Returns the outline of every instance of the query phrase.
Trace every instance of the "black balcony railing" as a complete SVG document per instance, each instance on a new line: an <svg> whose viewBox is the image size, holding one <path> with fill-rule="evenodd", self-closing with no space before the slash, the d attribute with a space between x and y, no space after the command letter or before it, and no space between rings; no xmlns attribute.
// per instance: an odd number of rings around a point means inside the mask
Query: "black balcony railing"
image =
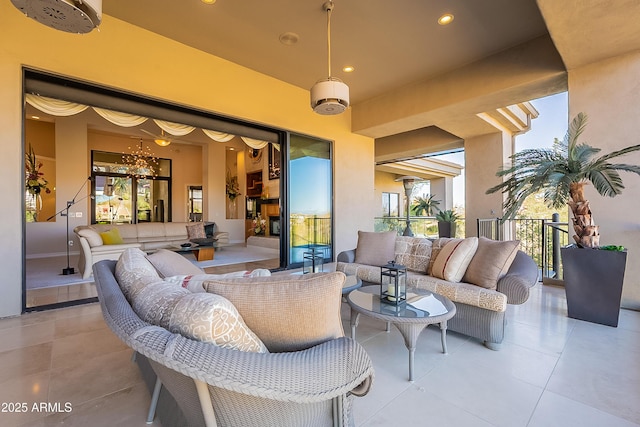
<svg viewBox="0 0 640 427"><path fill-rule="evenodd" d="M515 219L502 222L499 218L489 219L477 219L477 225L478 235L496 240L520 240L520 249L532 257L540 269L540 278L543 282L553 284L561 284L563 279L562 266L560 260L560 248L568 244L568 223L560 222L558 214L553 214L551 219Z"/></svg>

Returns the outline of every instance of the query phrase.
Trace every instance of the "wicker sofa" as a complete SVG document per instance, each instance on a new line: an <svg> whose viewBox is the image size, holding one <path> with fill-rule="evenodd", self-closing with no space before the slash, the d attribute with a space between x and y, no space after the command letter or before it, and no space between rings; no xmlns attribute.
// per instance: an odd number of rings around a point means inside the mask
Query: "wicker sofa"
<svg viewBox="0 0 640 427"><path fill-rule="evenodd" d="M498 262L497 257L482 248L495 247L501 244L511 244L512 252L511 257L498 266L492 265L497 272L492 287L483 282L484 287L469 282L466 272L459 281L447 280L430 275L440 251L451 241L457 241L461 239L427 239L399 236L393 236L395 243L391 253L385 259L389 261L393 260L401 264L408 264L407 285L445 295L456 304L457 314L448 323L448 329L482 340L489 349L498 350L504 338L506 320L505 316L508 305L523 304L529 297L530 289L537 283L538 269L533 259L517 248L518 242L495 242L482 238L473 259L477 261L476 268L485 269L483 263L491 264ZM385 265L386 261L365 264L356 262L358 250L363 251L362 244L369 244L359 239L358 248L342 252L338 255L336 270L356 275L363 281L363 285L380 285L380 265ZM491 270L488 264L485 270ZM383 233L368 233L372 235ZM502 274L497 270L503 269Z"/></svg>
<svg viewBox="0 0 640 427"><path fill-rule="evenodd" d="M97 224L75 227L74 231L79 240L81 249L78 268L84 280L92 275L92 265L101 260L116 260L127 248L139 248L145 251L151 251L181 244L188 241L187 226L195 224L184 222L170 222L166 223L154 222L145 222L134 224ZM123 241L121 244L105 244L99 234L108 231L116 227ZM211 237L215 237L219 243L229 243L229 236L228 232L215 231L215 223L211 223Z"/></svg>
<svg viewBox="0 0 640 427"><path fill-rule="evenodd" d="M170 287L139 262L121 261L138 249L129 249L119 261L102 260L93 266L95 280L104 319L113 332L127 345L135 351L136 361L150 388L154 390L150 420L156 410L163 426L303 426L353 426L352 401L355 396L366 394L371 386L373 375L372 363L365 351L357 342L341 335L315 343L306 348L281 352L251 352L229 348L224 344L200 341L183 332L175 333L175 325L168 327L160 325L176 318L176 311L184 309L185 305L175 301L205 296L213 298L211 293L192 293L179 286L158 298L157 292ZM308 286L309 291L317 287L310 281L330 281L337 309L331 308L339 313L341 286L340 277L326 275L339 273L326 273L318 278L296 278L298 285ZM270 310L300 318L295 307L286 306L279 295L277 302L270 302L261 294L258 299ZM233 279L233 288L268 285L273 278L262 277L254 279ZM202 320L211 320L198 308L195 316L178 314L199 324L190 332L201 331ZM276 336L271 338L263 336L264 344L272 348L277 342L281 347L287 341ZM284 335L289 334L296 319L279 326ZM157 296L153 303L142 297L145 293ZM245 319L251 316L251 312L242 312L241 303L237 309ZM223 286L230 283L221 280L211 285ZM119 284L126 281L134 284L124 288ZM146 314L138 314L146 305L149 309ZM255 327L269 327L268 321ZM141 415L147 414L147 408L141 408ZM175 303L170 315L167 307ZM238 333L227 334L237 340ZM257 307L258 300L248 306ZM149 317L158 320L149 324Z"/></svg>

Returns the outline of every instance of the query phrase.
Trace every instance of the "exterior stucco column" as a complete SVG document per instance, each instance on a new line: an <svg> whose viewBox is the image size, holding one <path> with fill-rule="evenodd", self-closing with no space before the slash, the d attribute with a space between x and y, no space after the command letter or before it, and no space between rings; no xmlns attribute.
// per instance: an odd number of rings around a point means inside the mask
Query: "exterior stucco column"
<svg viewBox="0 0 640 427"><path fill-rule="evenodd" d="M477 236L477 219L497 218L502 216L503 195L499 193L487 195L486 190L500 183L500 179L496 176L496 172L504 165L508 163L513 150L512 137L510 133L503 131L471 138L465 141L465 178L465 236Z"/></svg>

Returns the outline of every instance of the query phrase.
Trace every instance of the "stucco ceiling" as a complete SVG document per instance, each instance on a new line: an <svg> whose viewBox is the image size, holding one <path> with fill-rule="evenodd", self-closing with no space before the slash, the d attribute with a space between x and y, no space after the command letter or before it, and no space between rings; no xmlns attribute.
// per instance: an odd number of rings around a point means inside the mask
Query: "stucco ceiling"
<svg viewBox="0 0 640 427"><path fill-rule="evenodd" d="M336 0L331 23L332 45L332 74L344 80L350 87L352 104L376 97L408 84L443 74L548 33L535 0L491 0L487 1L451 0ZM241 0L218 0L214 5L207 5L198 0L110 0L103 3L104 13L201 50L308 90L318 80L327 77L326 15L322 8L323 0ZM295 45L284 45L279 40L279 36L287 32L297 33L299 40ZM449 26L440 26L436 20L445 13L451 13L456 17ZM341 70L346 65L355 66L355 72L348 74Z"/></svg>

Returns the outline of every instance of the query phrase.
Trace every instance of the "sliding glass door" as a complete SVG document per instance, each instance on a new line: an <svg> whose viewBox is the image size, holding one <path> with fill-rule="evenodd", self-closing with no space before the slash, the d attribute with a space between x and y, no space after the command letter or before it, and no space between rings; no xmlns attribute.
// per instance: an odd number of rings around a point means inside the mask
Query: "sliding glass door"
<svg viewBox="0 0 640 427"><path fill-rule="evenodd" d="M332 214L333 208L332 197L333 191L331 142L300 135L291 134L289 144L288 182L289 220L289 262L292 267L301 265L303 261L303 254L311 249L319 251L328 263L332 258L333 250L332 243L333 239Z"/></svg>

